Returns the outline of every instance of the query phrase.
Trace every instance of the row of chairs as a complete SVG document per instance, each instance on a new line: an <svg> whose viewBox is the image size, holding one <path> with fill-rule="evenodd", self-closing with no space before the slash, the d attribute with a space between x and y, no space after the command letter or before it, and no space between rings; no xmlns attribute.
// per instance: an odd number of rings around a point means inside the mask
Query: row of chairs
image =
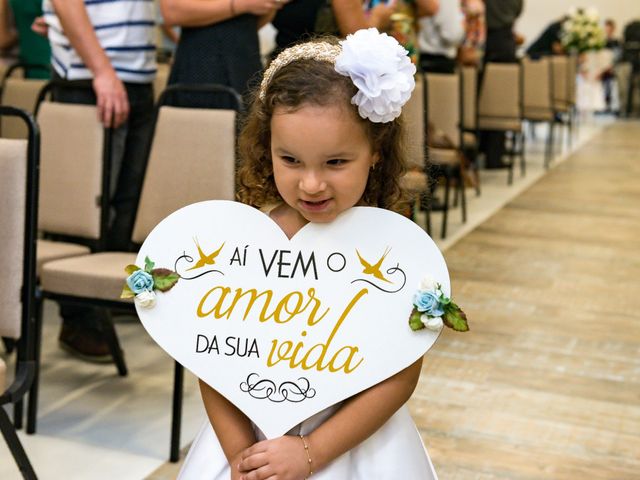
<svg viewBox="0 0 640 480"><path fill-rule="evenodd" d="M42 324L42 302L46 298L72 303L107 307L134 311L132 302L121 300L119 296L126 274L122 267L135 261L135 247L129 252L104 252L104 241L107 230L111 132L98 123L95 106L64 104L45 100L52 84L48 84L40 90L36 116L41 135L40 184L34 190L39 207L38 228L40 235L33 257L39 283L33 288L25 288L35 300L30 333L34 336L32 361L33 369L28 398L27 433L35 433L36 429ZM213 198L232 200L235 195L235 143L241 99L234 90L220 86L209 85L197 87L171 86L159 100L156 111L153 139L131 244L137 248L157 223L172 212L186 205ZM234 110L191 109L168 106L165 101L168 95L178 90L191 90L222 93L230 97L236 105ZM172 461L178 461L183 369L176 362L174 377L174 397L170 457ZM127 367L110 317L105 316L102 323L119 375L127 375ZM22 403L17 399L14 411L14 426L22 427Z"/></svg>
<svg viewBox="0 0 640 480"><path fill-rule="evenodd" d="M548 167L554 155L555 127L558 123L568 126L567 139L571 141L575 116L575 82L577 63L575 57L553 56L540 59L523 58L519 63L488 63L481 74L475 67L463 67L453 74L418 73L416 88L405 110L410 132L410 162L412 169L405 183L421 201L420 205L426 212L426 230L431 232L430 213L433 209L433 188L427 181L428 176L440 178L444 187L443 198L437 209L443 212L441 236L446 237L450 192L455 181L454 205L460 200L463 222L466 221L466 200L462 168L472 167L476 193L480 195L480 181L477 162L480 131L500 131L508 133L508 184L512 183L516 158L520 159L520 170L524 176L526 168L524 124L547 123L548 129L544 165Z"/></svg>

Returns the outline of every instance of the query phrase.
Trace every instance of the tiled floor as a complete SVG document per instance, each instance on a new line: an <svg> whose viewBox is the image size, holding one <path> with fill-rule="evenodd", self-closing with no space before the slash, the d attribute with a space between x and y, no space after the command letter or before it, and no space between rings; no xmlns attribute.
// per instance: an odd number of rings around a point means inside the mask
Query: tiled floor
<svg viewBox="0 0 640 480"><path fill-rule="evenodd" d="M59 323L56 306L48 302L45 314L41 398L38 434L20 436L40 478L46 480L101 479L138 480L144 478L162 479L175 478L175 466L165 465L169 446L170 405L172 385L172 361L150 339L135 319L122 319L117 326L131 374L125 378L118 377L112 365L98 366L77 361L57 348L57 334ZM519 193L526 189L545 173L542 167L543 130L540 126L538 141L528 141L528 168L526 177L522 178L516 172L514 185L507 186L505 171L482 171L482 197L476 197L470 189L468 195L469 220L465 225L460 222L459 208L451 212L448 239L438 242L442 249L447 249ZM186 375L182 445L187 445L204 419L204 415L194 376ZM0 479L11 480L20 478L6 446L0 440ZM597 123L591 121L583 123L573 147L581 145L603 126L601 120ZM558 156L554 165L560 164L567 151ZM433 224L439 225L438 215L434 215ZM433 235L439 235L437 226Z"/></svg>

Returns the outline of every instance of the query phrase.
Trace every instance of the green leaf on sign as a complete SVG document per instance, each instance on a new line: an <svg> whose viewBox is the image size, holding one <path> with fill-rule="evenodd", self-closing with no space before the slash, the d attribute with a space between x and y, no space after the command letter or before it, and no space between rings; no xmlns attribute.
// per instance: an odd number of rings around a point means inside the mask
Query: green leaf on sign
<svg viewBox="0 0 640 480"><path fill-rule="evenodd" d="M412 330L415 331L425 328L423 323L420 317L421 317L422 314L415 308L414 307L410 316L409 321L409 325Z"/></svg>
<svg viewBox="0 0 640 480"><path fill-rule="evenodd" d="M130 264L125 267L125 272L129 275L133 274L135 271L140 270L140 267L136 266L137 265Z"/></svg>
<svg viewBox="0 0 640 480"><path fill-rule="evenodd" d="M135 295L133 291L131 290L127 284L125 284L121 293L120 298L126 299L135 297Z"/></svg>
<svg viewBox="0 0 640 480"><path fill-rule="evenodd" d="M147 273L151 273L155 265L155 263L149 259L148 255L146 258L145 256L145 270Z"/></svg>
<svg viewBox="0 0 640 480"><path fill-rule="evenodd" d="M152 269L151 273L153 277L154 283L154 288L163 292L166 292L172 288L178 281L180 277L177 273L168 269L163 268Z"/></svg>
<svg viewBox="0 0 640 480"><path fill-rule="evenodd" d="M466 315L455 303L451 302L445 308L445 312L442 318L445 325L451 328L456 331L463 332L468 331L469 328Z"/></svg>

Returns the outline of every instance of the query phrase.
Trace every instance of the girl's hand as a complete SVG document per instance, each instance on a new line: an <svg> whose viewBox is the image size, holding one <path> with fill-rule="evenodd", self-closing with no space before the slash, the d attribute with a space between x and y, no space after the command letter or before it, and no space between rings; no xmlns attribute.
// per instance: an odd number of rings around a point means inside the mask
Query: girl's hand
<svg viewBox="0 0 640 480"><path fill-rule="evenodd" d="M262 480L266 479L279 480L304 480L309 474L309 464L301 438L293 436L283 436L278 438L259 442L243 451L241 455L242 460L237 467L242 474L240 480Z"/></svg>

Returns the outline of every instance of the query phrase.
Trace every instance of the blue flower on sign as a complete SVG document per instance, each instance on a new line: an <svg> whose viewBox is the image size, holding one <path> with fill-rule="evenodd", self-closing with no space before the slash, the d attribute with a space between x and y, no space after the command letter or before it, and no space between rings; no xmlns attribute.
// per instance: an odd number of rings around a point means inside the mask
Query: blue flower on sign
<svg viewBox="0 0 640 480"><path fill-rule="evenodd" d="M143 270L137 270L130 275L127 279L126 282L129 287L136 295L141 293L145 291L153 291L154 281L152 275L148 273Z"/></svg>
<svg viewBox="0 0 640 480"><path fill-rule="evenodd" d="M413 302L416 308L419 312L423 312L434 317L439 317L444 314L444 306L441 302L441 294L437 291L418 290L414 296Z"/></svg>

